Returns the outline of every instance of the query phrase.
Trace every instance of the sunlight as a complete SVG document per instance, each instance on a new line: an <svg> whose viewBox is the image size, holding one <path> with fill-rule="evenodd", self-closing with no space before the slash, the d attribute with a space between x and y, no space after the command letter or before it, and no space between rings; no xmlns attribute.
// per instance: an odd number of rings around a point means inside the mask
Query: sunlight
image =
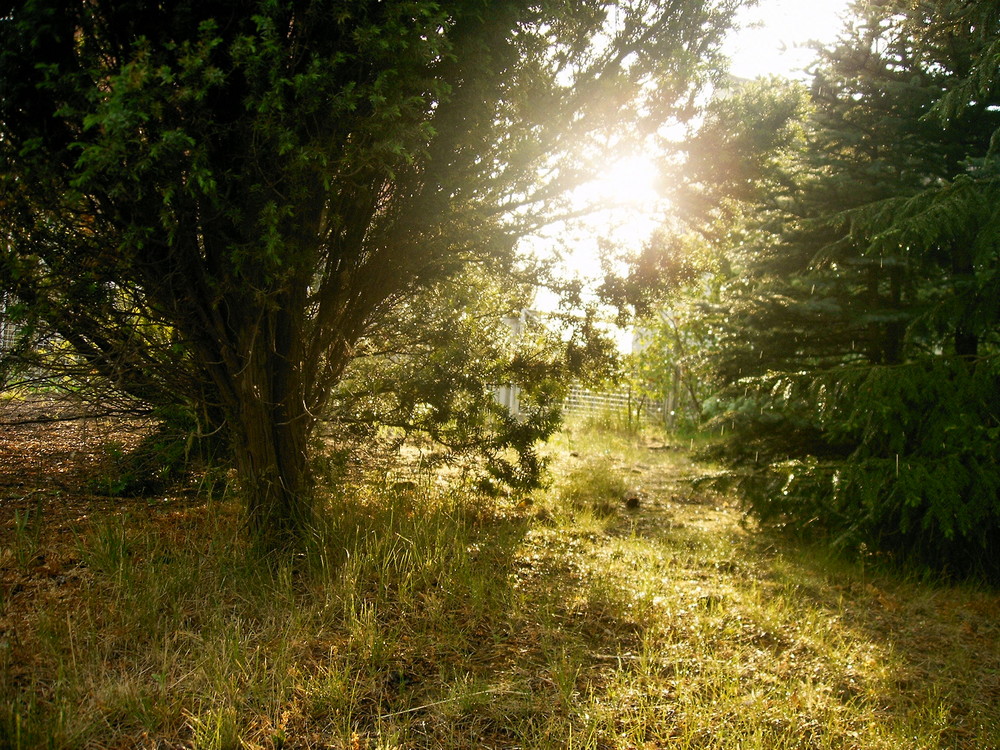
<svg viewBox="0 0 1000 750"><path fill-rule="evenodd" d="M663 219L664 200L661 191L661 176L655 160L647 155L631 154L609 161L607 167L597 177L578 188L573 195L574 202L583 209L589 209L589 213L561 229L563 233L563 262L568 276L593 281L603 277L601 247L615 247L628 253L637 251Z"/></svg>
<svg viewBox="0 0 1000 750"><path fill-rule="evenodd" d="M802 69L813 59L813 50L807 46L811 40L827 43L833 41L842 27L841 17L848 9L848 0L813 0L807 3L796 0L762 0L758 4L742 9L737 18L740 28L729 36L723 48L732 61L732 74L745 78L751 78L773 74L799 78L803 77Z"/></svg>
<svg viewBox="0 0 1000 750"><path fill-rule="evenodd" d="M521 241L527 254L555 259L556 275L566 280L573 279L584 284L585 296L592 293L604 278L605 266L621 271L622 256L636 254L650 236L665 220L667 202L661 192L663 181L655 157L633 153L628 155L609 159L606 166L598 176L577 188L572 195L572 205L587 213L574 219L557 222ZM555 310L559 305L559 296L539 288L533 306L542 311ZM631 332L621 331L619 345L624 352L631 348Z"/></svg>
<svg viewBox="0 0 1000 750"><path fill-rule="evenodd" d="M616 252L635 253L664 219L664 199L660 192L661 176L655 160L647 155L631 154L607 161L607 165L598 176L577 188L572 195L572 203L585 215L551 226L525 243L540 255L556 256L562 277L577 279L589 286L598 283L604 276L604 264L616 265L614 259L608 254L611 247Z"/></svg>
<svg viewBox="0 0 1000 750"><path fill-rule="evenodd" d="M659 191L660 174L656 164L649 157L642 155L631 155L619 159L611 163L602 175L581 187L578 192L579 198L585 203L604 209L622 208L640 211L653 211L661 198Z"/></svg>

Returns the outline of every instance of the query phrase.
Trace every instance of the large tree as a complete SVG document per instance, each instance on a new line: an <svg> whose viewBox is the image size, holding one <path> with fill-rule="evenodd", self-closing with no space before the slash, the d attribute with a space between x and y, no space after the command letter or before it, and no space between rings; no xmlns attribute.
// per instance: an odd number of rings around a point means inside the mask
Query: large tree
<svg viewBox="0 0 1000 750"><path fill-rule="evenodd" d="M745 109L781 114L758 86L716 106L703 145L732 159L735 167L716 177L707 169L702 195L715 214L752 217L729 255L733 268L724 303L712 316L720 333L715 369L726 394L718 421L727 431L725 477L740 482L759 517L800 529L824 529L841 543L949 567L1000 574L992 548L1000 537L1000 515L996 395L998 382L1000 238L997 210L997 139L1000 117L995 79L982 71L997 71L997 9L990 4L898 1L857 5L858 17L837 46L825 51L815 70L809 111L779 120L798 130L798 145L765 141L749 154L714 144L711 134L754 131Z"/></svg>
<svg viewBox="0 0 1000 750"><path fill-rule="evenodd" d="M0 139L4 241L0 272L12 292L101 375L137 398L160 404L188 402L206 428L229 434L254 530L273 546L295 538L313 517L307 453L310 432L362 337L377 336L380 321L421 289L474 263L491 273L511 267L517 237L554 215L565 189L579 179L569 158L592 140L611 137L628 117L640 131L681 112L736 0L589 0L581 3L467 0L243 1L181 0L154 4L113 0L35 0L8 5L0 22Z"/></svg>

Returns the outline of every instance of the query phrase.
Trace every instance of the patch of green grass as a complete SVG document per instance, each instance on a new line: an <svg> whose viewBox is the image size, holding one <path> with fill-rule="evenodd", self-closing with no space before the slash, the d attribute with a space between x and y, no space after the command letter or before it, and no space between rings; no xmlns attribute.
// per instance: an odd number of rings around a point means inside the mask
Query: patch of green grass
<svg viewBox="0 0 1000 750"><path fill-rule="evenodd" d="M18 566L22 569L26 570L34 563L39 553L43 522L43 516L41 496L40 494L33 507L22 510L15 510L14 514L12 539L10 547L11 552Z"/></svg>
<svg viewBox="0 0 1000 750"><path fill-rule="evenodd" d="M880 749L1000 747L998 595L992 591L895 577L761 537L723 498L696 495L683 482L695 469L668 436L564 433L550 449L557 471L552 487L526 504L490 499L458 486L436 491L430 481L404 493L345 486L329 496L328 511L302 559L277 567L256 560L242 541L240 515L226 502L165 516L120 514L94 518L63 551L72 572L9 599L0 646L0 747L358 748L755 748ZM639 507L596 503L641 489Z"/></svg>

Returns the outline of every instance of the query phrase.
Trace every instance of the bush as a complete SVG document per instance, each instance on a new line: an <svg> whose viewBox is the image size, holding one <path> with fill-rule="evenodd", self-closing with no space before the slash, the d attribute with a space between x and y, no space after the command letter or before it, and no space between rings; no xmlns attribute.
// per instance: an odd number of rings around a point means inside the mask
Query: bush
<svg viewBox="0 0 1000 750"><path fill-rule="evenodd" d="M997 392L997 372L985 364L970 369L963 361L941 360L910 365L875 367L808 380L787 378L755 382L756 399L736 398L719 420L729 428L727 438L708 452L728 467L713 479L717 484L739 487L751 513L768 525L813 534L820 530L841 548L863 548L903 561L963 575L976 574L1000 581L1000 560L994 552L1000 540L1000 431L991 407Z"/></svg>

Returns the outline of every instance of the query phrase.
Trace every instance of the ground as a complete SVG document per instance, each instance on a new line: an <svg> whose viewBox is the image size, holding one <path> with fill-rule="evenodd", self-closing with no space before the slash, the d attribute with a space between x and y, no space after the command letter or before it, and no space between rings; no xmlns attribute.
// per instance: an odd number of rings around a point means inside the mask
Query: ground
<svg viewBox="0 0 1000 750"><path fill-rule="evenodd" d="M85 574L76 545L80 533L92 519L123 512L168 516L204 502L197 497L197 483L181 483L158 495L123 499L109 494L109 486L121 475L124 459L153 428L151 421L135 418L89 416L98 411L76 401L53 398L0 401L0 534L3 541L0 571L0 599L8 616L23 610L18 604L32 602L45 590L62 587ZM12 624L1 620L0 638L9 637Z"/></svg>
<svg viewBox="0 0 1000 750"><path fill-rule="evenodd" d="M51 398L0 400L0 526L12 526L15 514L31 514L40 508L51 530L65 531L82 519L95 513L121 510L121 499L109 496L107 485L122 469L123 459L154 428L151 421L139 418L92 416L96 410L78 402ZM191 504L196 486L178 485L157 497L144 497L147 505L162 505L165 509Z"/></svg>
<svg viewBox="0 0 1000 750"><path fill-rule="evenodd" d="M154 492L115 498L129 452L151 428L139 420L63 419L80 413L16 401L2 409L0 440L0 706L0 748L491 748L854 748L1000 748L1000 595L979 585L942 583L879 570L866 561L848 562L757 529L743 518L734 499L693 490L689 480L704 469L690 459L687 442L667 435L596 432L580 424L565 431L547 449L553 465L553 486L530 496L485 498L454 479L447 488L430 481L394 486L375 476L329 486L324 524L302 558L278 564L256 560L243 540L238 503L199 476Z"/></svg>

